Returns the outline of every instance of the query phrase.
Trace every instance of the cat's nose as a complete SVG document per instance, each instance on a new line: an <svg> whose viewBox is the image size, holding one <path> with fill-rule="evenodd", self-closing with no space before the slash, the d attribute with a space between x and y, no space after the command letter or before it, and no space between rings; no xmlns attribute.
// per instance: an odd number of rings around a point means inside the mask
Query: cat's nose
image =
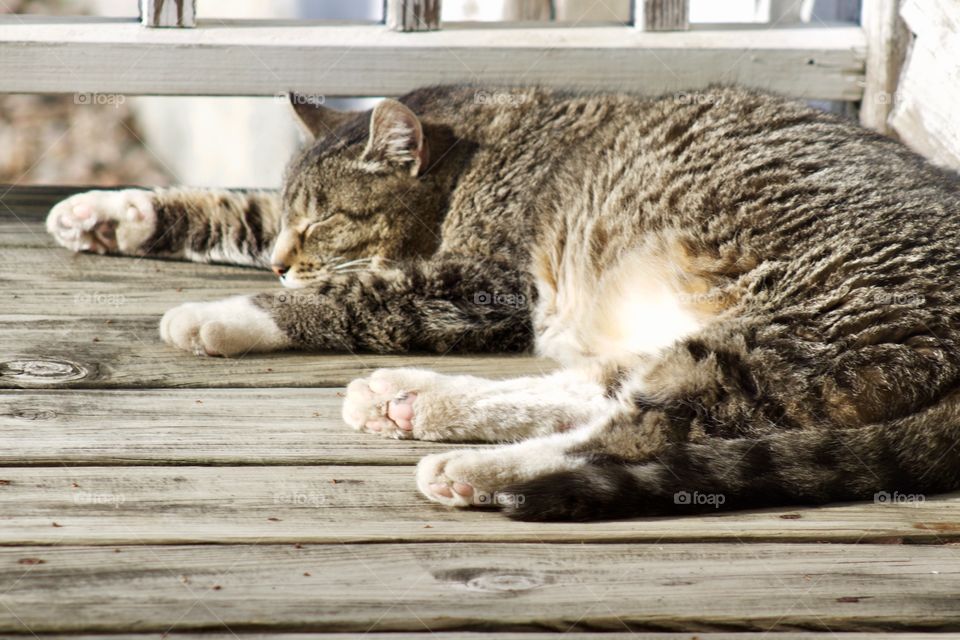
<svg viewBox="0 0 960 640"><path fill-rule="evenodd" d="M285 273L289 272L289 266L282 263L277 263L275 262L271 264L273 272L279 277L283 277Z"/></svg>

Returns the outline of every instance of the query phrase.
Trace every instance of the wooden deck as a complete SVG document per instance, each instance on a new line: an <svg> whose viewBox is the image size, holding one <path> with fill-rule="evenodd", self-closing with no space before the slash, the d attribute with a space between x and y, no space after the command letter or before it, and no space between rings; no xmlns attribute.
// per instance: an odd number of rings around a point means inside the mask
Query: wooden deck
<svg viewBox="0 0 960 640"><path fill-rule="evenodd" d="M933 497L917 505L855 504L698 517L649 519L585 525L515 523L489 511L453 512L426 502L415 491L411 467L419 457L450 445L388 441L353 433L339 422L339 392L349 380L375 367L405 364L499 376L548 370L551 364L530 358L281 354L232 360L202 359L167 349L156 334L159 315L172 305L276 286L269 275L239 268L70 254L54 247L42 228L43 215L63 191L0 188L0 394L0 635L82 637L100 634L131 640L179 632L183 638L297 640L304 637L395 637L486 638L542 639L563 632L611 632L608 638L760 638L843 637L944 638L927 632L960 631L960 495Z"/></svg>

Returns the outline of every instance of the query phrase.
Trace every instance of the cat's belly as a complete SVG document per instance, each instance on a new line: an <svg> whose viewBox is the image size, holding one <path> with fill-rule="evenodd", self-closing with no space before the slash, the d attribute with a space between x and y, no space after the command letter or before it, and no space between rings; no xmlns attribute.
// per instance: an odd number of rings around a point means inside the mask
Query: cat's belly
<svg viewBox="0 0 960 640"><path fill-rule="evenodd" d="M579 364L586 360L597 360L605 362L629 361L640 355L652 355L703 326L703 319L693 312L694 299L676 286L675 267L663 258L655 258L646 252L639 251L625 257L596 277L589 269L573 264L562 265L546 278L537 277L539 300L535 315L537 353L570 365Z"/></svg>

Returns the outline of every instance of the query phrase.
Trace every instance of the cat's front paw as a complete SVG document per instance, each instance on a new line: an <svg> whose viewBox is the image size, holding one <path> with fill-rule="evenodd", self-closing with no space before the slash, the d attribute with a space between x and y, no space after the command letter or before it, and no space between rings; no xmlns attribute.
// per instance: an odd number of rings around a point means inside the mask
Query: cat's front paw
<svg viewBox="0 0 960 640"><path fill-rule="evenodd" d="M51 209L46 221L47 229L59 244L73 251L87 251L102 254L110 253L133 254L141 253L145 243L152 237L156 228L156 215L149 190L127 189L116 191L90 191L74 195L60 202Z"/></svg>
<svg viewBox="0 0 960 640"><path fill-rule="evenodd" d="M435 372L412 369L378 369L368 378L354 380L347 387L342 413L344 421L355 429L397 439L421 438L425 435L423 421L417 418L422 412L424 399L420 398L421 391L428 389L439 376Z"/></svg>
<svg viewBox="0 0 960 640"><path fill-rule="evenodd" d="M290 347L292 343L268 313L255 305L248 296L238 296L220 301L208 303L187 303L174 308L164 314L160 324L160 333L163 340L171 345L198 355L219 356L235 356L250 353L277 351Z"/></svg>

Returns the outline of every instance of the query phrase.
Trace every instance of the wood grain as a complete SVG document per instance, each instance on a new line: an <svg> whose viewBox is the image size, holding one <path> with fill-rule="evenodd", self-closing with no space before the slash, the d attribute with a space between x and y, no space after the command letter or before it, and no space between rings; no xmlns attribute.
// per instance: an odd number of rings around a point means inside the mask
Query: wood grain
<svg viewBox="0 0 960 640"><path fill-rule="evenodd" d="M551 362L526 356L472 355L373 355L364 353L314 354L291 352L251 355L229 359L199 357L172 348L161 341L157 330L159 315L146 318L122 318L110 315L107 304L100 317L94 318L63 316L0 316L0 388L47 388L306 387L341 387L379 367L423 367L447 373L464 373L497 378L543 373L556 368ZM109 301L110 293L100 292Z"/></svg>
<svg viewBox="0 0 960 640"><path fill-rule="evenodd" d="M482 544L465 543L453 545L285 545L89 548L0 548L0 584L9 585L0 608L0 630L7 632L144 631L296 628L313 631L433 631L457 629L586 631L665 630L673 629L770 631L807 629L826 631L960 627L960 609L956 605L960 576L956 550L945 547L900 547L754 544L676 545Z"/></svg>
<svg viewBox="0 0 960 640"><path fill-rule="evenodd" d="M593 26L578 28L497 28L474 25L462 29L449 25L437 32L397 33L380 24L362 26L228 21L192 29L141 29L140 25L100 18L55 19L0 15L0 92L88 92L137 94L232 95L273 95L290 90L332 96L371 96L398 95L424 85L464 82L538 84L552 87L660 93L701 88L713 83L740 83L809 99L858 100L862 94L865 48L863 34L858 27L767 28L648 33L625 26Z"/></svg>
<svg viewBox="0 0 960 640"><path fill-rule="evenodd" d="M941 543L960 540L960 495L930 496L922 503L900 504L857 503L816 508L784 509L596 523L526 523L510 521L494 511L449 509L426 501L416 490L411 466L337 466L161 467L0 467L0 545L47 544L87 544L91 545L290 542L335 543L348 542L569 541L590 542L741 541L922 542Z"/></svg>
<svg viewBox="0 0 960 640"><path fill-rule="evenodd" d="M0 466L119 465L223 465L356 464L391 465L414 464L424 455L450 449L454 445L391 440L352 431L341 419L342 389L215 389L178 390L6 392L0 405L0 430L4 444L0 448Z"/></svg>

